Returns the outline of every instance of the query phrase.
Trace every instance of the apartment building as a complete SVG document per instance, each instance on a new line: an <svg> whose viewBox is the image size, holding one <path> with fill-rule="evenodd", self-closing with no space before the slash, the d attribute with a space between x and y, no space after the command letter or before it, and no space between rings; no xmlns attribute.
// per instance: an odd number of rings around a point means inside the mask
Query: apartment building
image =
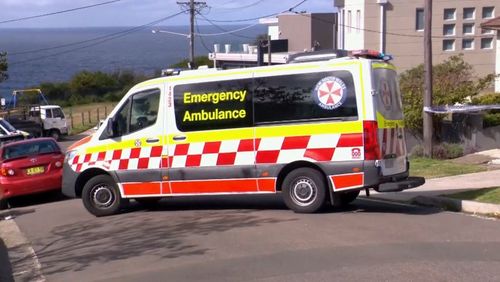
<svg viewBox="0 0 500 282"><path fill-rule="evenodd" d="M424 5L424 0L347 0L333 2L339 10L339 48L350 50L366 48L380 50L395 56L394 62L402 72L423 63ZM487 24L500 15L500 0L434 0L432 17L433 51L433 57L434 63L438 63L452 55L463 54L466 61L473 65L476 73L481 76L493 73L500 74L500 31ZM500 91L500 79L496 79L495 91Z"/></svg>

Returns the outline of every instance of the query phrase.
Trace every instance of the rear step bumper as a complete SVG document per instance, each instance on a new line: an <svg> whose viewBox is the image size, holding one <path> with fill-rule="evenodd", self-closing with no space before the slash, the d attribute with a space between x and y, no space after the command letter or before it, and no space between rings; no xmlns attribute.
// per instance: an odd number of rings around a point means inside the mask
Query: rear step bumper
<svg viewBox="0 0 500 282"><path fill-rule="evenodd" d="M422 185L425 183L425 179L422 177L409 177L407 178L399 181L383 183L384 184L379 184L378 189L376 189L376 191L381 192L398 192L409 189L417 187Z"/></svg>

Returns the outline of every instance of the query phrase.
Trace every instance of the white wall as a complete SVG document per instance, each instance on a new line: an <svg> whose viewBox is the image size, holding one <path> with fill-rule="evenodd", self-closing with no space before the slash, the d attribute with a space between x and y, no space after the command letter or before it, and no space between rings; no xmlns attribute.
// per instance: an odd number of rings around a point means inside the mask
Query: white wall
<svg viewBox="0 0 500 282"><path fill-rule="evenodd" d="M271 37L271 40L275 40L279 39L279 26L276 25L276 26L273 25L268 27L268 35L272 36Z"/></svg>
<svg viewBox="0 0 500 282"><path fill-rule="evenodd" d="M345 38L344 45L346 50L364 49L364 43L365 33L364 29L365 5L365 0L350 0L345 2L344 12ZM358 19L358 10L359 12L359 22Z"/></svg>

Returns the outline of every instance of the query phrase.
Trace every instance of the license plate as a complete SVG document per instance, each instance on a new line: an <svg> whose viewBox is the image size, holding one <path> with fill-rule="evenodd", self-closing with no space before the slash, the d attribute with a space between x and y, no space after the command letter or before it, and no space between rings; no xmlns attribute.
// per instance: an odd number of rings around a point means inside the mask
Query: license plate
<svg viewBox="0 0 500 282"><path fill-rule="evenodd" d="M38 166L40 167L36 167L28 168L26 172L28 176L29 175L32 175L44 173L44 167L42 166Z"/></svg>

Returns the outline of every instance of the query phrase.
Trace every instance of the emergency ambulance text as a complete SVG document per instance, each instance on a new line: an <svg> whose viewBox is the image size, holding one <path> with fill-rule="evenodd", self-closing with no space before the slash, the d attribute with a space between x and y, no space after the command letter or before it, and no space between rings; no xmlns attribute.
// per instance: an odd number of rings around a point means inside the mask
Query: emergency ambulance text
<svg viewBox="0 0 500 282"><path fill-rule="evenodd" d="M244 102L247 94L247 90L242 90L238 91L228 91L224 92L204 93L194 94L190 92L184 92L184 104L199 103L209 103L218 104L219 102L230 101L235 101Z"/></svg>

